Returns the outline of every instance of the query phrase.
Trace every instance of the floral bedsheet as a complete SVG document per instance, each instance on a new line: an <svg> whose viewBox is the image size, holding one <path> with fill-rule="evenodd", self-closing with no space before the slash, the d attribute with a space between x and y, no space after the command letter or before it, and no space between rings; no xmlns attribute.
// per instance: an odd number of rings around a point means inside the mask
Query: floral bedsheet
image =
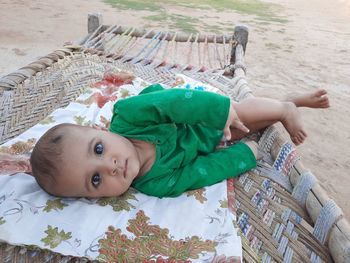
<svg viewBox="0 0 350 263"><path fill-rule="evenodd" d="M65 108L58 109L39 123L14 139L0 146L0 240L12 244L36 246L67 255L82 256L103 261L114 262L241 262L242 254L241 241L233 224L235 217L232 207L233 198L232 181L226 181L201 189L187 192L176 198L157 198L144 195L131 188L124 195L114 198L89 199L85 198L58 198L47 194L39 187L30 173L28 158L37 139L47 130L57 124L65 122L87 125L96 124L107 128L112 115L112 107L116 100L136 95L144 88L150 84L125 72L114 73L108 72L102 81L87 87L79 97ZM172 86L181 88L206 90L216 92L215 88L203 84L179 74Z"/></svg>

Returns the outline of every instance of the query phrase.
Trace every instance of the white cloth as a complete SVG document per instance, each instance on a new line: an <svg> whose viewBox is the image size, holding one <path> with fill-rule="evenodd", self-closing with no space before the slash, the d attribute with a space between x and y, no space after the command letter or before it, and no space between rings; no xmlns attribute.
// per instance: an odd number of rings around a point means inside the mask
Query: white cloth
<svg viewBox="0 0 350 263"><path fill-rule="evenodd" d="M11 244L22 245L33 245L67 255L84 256L92 259L109 260L107 251L122 253L125 247L128 260L143 256L149 259L159 257L166 258L186 259L196 262L211 262L220 258L230 259L235 258L238 263L242 255L241 241L232 222L236 218L227 208L227 185L225 181L209 187L183 194L176 198L162 198L150 197L131 189L124 196L110 199L60 198L48 195L38 186L33 177L23 173L18 173L12 176L6 175L0 176L0 240ZM125 85L115 89L110 100L100 108L98 102L89 100L89 98L97 98L96 93L104 94L103 87L88 89L76 101L69 104L66 108L56 110L46 119L2 146L2 148L9 147L19 141L26 142L32 138L38 139L43 133L56 124L65 122L85 124L92 123L103 125L105 119L110 120L115 97L119 98L137 94L148 84L136 78L131 85ZM212 87L207 86L180 75L181 87L186 88L197 88L215 91ZM118 230L122 231L113 233L114 239L107 235L108 230ZM164 249L168 246L168 252L160 252L155 248L160 247ZM126 240L125 245L117 244L120 240ZM143 215L149 218L146 222ZM179 250L175 253L171 249Z"/></svg>

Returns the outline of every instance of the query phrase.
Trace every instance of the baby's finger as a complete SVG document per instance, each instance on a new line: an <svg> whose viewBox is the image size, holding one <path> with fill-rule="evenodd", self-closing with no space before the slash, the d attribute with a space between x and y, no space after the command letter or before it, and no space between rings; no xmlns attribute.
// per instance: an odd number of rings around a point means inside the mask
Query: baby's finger
<svg viewBox="0 0 350 263"><path fill-rule="evenodd" d="M225 128L224 131L224 136L227 141L231 140L231 132L229 128Z"/></svg>
<svg viewBox="0 0 350 263"><path fill-rule="evenodd" d="M249 133L250 131L242 122L238 121L235 123L235 128L236 128L246 133Z"/></svg>
<svg viewBox="0 0 350 263"><path fill-rule="evenodd" d="M108 129L104 127L100 126L96 124L93 124L92 127L93 128L98 130L107 131Z"/></svg>

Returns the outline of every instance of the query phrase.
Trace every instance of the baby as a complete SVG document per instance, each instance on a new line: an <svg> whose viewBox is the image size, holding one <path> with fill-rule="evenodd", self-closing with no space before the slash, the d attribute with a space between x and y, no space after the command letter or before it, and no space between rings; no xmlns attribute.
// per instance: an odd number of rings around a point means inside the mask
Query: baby
<svg viewBox="0 0 350 263"><path fill-rule="evenodd" d="M115 102L109 131L99 127L87 127L71 124L60 124L47 131L36 144L31 156L32 174L43 189L53 195L67 197L88 197L93 198L118 196L124 193L131 186L146 194L160 197L177 196L186 191L208 186L248 171L256 166L257 144L252 142L240 142L219 150L217 146L223 136L228 140L239 140L247 135L280 121L289 133L292 141L297 145L303 142L307 136L303 128L298 107L323 108L330 107L326 90L319 90L314 93L290 97L285 101L263 98L249 98L238 103L231 101L228 97L209 92L181 89L166 90L157 84L144 89L139 95Z"/></svg>

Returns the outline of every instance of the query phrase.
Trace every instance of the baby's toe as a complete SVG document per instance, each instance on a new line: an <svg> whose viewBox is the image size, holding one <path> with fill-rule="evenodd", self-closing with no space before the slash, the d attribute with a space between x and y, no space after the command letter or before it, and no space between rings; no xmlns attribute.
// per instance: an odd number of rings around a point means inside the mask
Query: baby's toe
<svg viewBox="0 0 350 263"><path fill-rule="evenodd" d="M300 144L299 140L297 136L293 136L295 137L291 137L292 142L296 145L299 145Z"/></svg>
<svg viewBox="0 0 350 263"><path fill-rule="evenodd" d="M316 96L322 96L328 93L327 92L325 89L321 89L316 92Z"/></svg>
<svg viewBox="0 0 350 263"><path fill-rule="evenodd" d="M329 98L327 97L326 96L322 102L322 106L326 108L327 106L328 108L330 104L329 103Z"/></svg>
<svg viewBox="0 0 350 263"><path fill-rule="evenodd" d="M300 136L304 139L307 137L307 133L303 130L300 131Z"/></svg>

